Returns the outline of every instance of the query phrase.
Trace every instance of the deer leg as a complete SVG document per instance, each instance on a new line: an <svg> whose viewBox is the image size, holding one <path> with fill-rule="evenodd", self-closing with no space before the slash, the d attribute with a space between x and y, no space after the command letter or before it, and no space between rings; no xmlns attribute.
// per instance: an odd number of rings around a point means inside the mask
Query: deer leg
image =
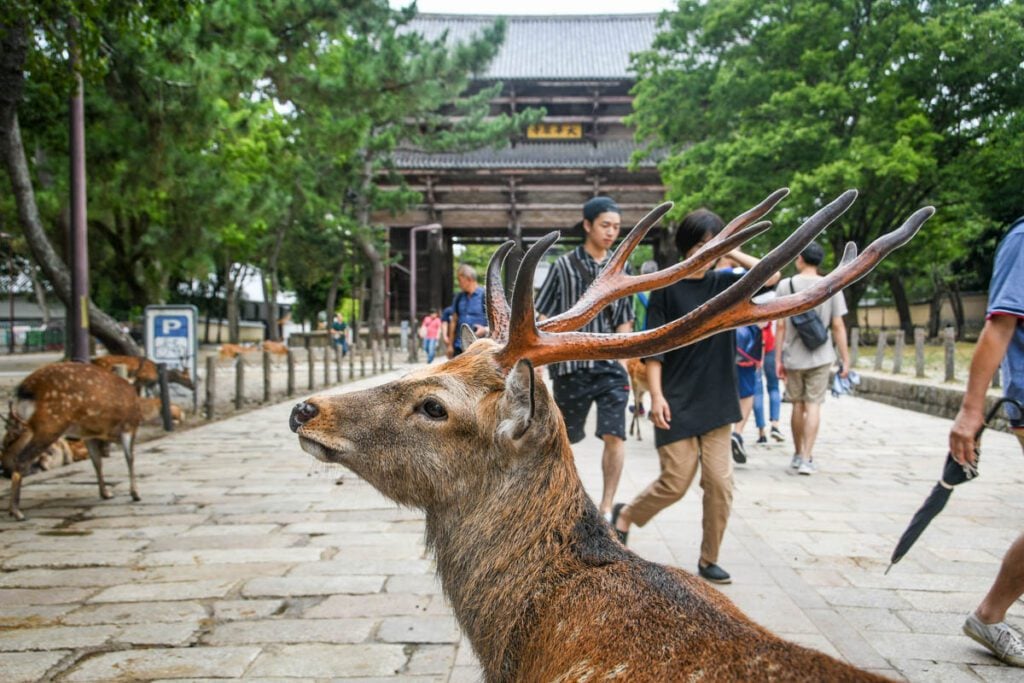
<svg viewBox="0 0 1024 683"><path fill-rule="evenodd" d="M9 509L10 514L18 521L22 521L26 518L20 509L20 497L23 478L29 473L33 464L45 449L45 447L40 447L39 442L30 437L27 444L22 448L10 464L11 480L11 499ZM21 438L15 442L15 446L26 439Z"/></svg>
<svg viewBox="0 0 1024 683"><path fill-rule="evenodd" d="M22 475L20 470L17 469L11 473L11 497L9 509L10 515L18 521L22 521L26 518L20 510L20 495L21 491Z"/></svg>
<svg viewBox="0 0 1024 683"><path fill-rule="evenodd" d="M102 471L102 466L103 448L100 442L95 439L87 439L85 442L89 453L90 459L96 472L99 489L100 497L104 499L110 499L113 495L105 484Z"/></svg>
<svg viewBox="0 0 1024 683"><path fill-rule="evenodd" d="M135 435L125 432L120 435L121 445L125 455L130 481L130 495L135 502L141 499L137 491L134 469L134 445Z"/></svg>

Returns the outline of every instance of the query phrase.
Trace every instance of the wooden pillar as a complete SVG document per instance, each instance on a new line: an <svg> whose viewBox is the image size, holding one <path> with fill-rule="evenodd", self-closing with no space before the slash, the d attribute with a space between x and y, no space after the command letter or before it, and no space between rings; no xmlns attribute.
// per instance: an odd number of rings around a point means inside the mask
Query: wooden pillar
<svg viewBox="0 0 1024 683"><path fill-rule="evenodd" d="M266 403L270 401L271 397L271 373L272 369L271 364L271 355L268 351L264 351L263 354L263 402Z"/></svg>
<svg viewBox="0 0 1024 683"><path fill-rule="evenodd" d="M859 357L859 348L860 344L859 335L859 327L853 327L850 331L850 359L851 369L856 368Z"/></svg>
<svg viewBox="0 0 1024 683"><path fill-rule="evenodd" d="M312 346L307 346L307 358L308 390L312 391L315 386L315 378L314 374L315 370L315 362L313 350Z"/></svg>
<svg viewBox="0 0 1024 683"><path fill-rule="evenodd" d="M341 348L335 345L334 350L335 360L336 380L339 385L343 382L343 358Z"/></svg>
<svg viewBox="0 0 1024 683"><path fill-rule="evenodd" d="M331 383L330 376L330 345L325 347L324 348L323 359L324 369L323 367L324 379L324 385L328 387Z"/></svg>
<svg viewBox="0 0 1024 683"><path fill-rule="evenodd" d="M955 343L956 333L954 328L951 326L946 328L944 335L945 359L945 381L949 382L955 380Z"/></svg>
<svg viewBox="0 0 1024 683"><path fill-rule="evenodd" d="M243 359L244 355L240 353L236 358L235 367L235 396L234 403L236 409L240 409L244 406L245 388L245 364Z"/></svg>
<svg viewBox="0 0 1024 683"><path fill-rule="evenodd" d="M287 382L286 393L288 397L294 396L295 390L295 359L294 352L290 349L289 349L286 356L287 362Z"/></svg>
<svg viewBox="0 0 1024 683"><path fill-rule="evenodd" d="M216 388L216 378L217 360L216 356L208 356L206 362L206 379L205 383L206 395L206 418L213 420L215 412Z"/></svg>
<svg viewBox="0 0 1024 683"><path fill-rule="evenodd" d="M923 328L914 328L915 354L915 376L921 378L925 378L925 355L924 351L926 332Z"/></svg>
<svg viewBox="0 0 1024 683"><path fill-rule="evenodd" d="M902 369L902 364L905 339L905 331L901 329L895 332L894 356L892 374L900 374Z"/></svg>
<svg viewBox="0 0 1024 683"><path fill-rule="evenodd" d="M878 335L877 345L874 363L874 369L877 371L881 371L886 347L886 334L885 330L879 330Z"/></svg>

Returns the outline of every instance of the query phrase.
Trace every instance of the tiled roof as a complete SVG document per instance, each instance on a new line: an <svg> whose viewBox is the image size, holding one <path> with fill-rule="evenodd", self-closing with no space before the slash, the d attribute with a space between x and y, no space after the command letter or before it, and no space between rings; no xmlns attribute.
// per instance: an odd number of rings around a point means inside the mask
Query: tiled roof
<svg viewBox="0 0 1024 683"><path fill-rule="evenodd" d="M569 142L523 143L517 146L503 149L484 149L461 153L430 153L408 151L395 153L394 160L397 168L405 170L424 169L520 168L533 169L556 168L625 168L638 144L628 141L599 141L596 147L588 142ZM656 162L648 159L640 166L653 167Z"/></svg>
<svg viewBox="0 0 1024 683"><path fill-rule="evenodd" d="M629 54L649 49L657 32L657 13L630 15L562 16L507 16L505 41L483 78L492 79L617 79L633 77L629 69ZM410 28L430 39L439 38L447 29L449 41L464 42L479 34L483 28L494 23L497 16L423 14L411 21Z"/></svg>

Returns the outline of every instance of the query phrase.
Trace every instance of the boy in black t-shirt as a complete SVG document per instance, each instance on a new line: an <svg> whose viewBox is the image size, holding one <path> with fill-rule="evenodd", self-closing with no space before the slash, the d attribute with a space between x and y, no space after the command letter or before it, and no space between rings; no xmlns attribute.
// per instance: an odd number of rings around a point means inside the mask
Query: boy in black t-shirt
<svg viewBox="0 0 1024 683"><path fill-rule="evenodd" d="M629 504L616 504L613 509L613 525L624 543L631 523L643 526L658 512L681 498L689 487L700 465L703 496L703 535L698 572L706 580L717 583L731 583L731 576L717 565L719 550L731 508L733 486L730 441L732 424L741 418L737 392L735 332L729 331L714 335L697 343L646 359L651 399L651 418L655 425L655 439L661 466L661 475ZM652 293L648 311L648 330L682 317L726 289L743 276L739 272L709 270ZM691 256L723 228L723 222L716 214L703 209L687 214L676 233L676 245L683 258ZM748 271L760 261L737 250L728 255ZM766 286L774 285L780 279L777 272L767 280Z"/></svg>

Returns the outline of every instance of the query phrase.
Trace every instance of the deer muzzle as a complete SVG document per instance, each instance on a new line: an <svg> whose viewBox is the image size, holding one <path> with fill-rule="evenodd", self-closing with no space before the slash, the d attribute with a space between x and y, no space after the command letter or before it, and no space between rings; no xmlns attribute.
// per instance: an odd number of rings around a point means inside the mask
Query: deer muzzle
<svg viewBox="0 0 1024 683"><path fill-rule="evenodd" d="M294 406L290 416L289 423L290 428L293 432L297 432L299 428L317 416L320 410L314 404L307 402L301 402Z"/></svg>

